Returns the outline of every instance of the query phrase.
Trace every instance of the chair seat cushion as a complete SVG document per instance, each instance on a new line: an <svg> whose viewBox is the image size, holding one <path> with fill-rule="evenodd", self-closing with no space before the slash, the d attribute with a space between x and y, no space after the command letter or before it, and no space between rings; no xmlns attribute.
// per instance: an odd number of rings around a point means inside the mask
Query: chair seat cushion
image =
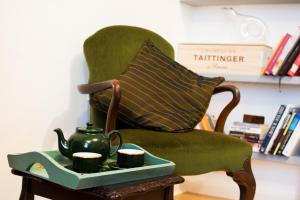
<svg viewBox="0 0 300 200"><path fill-rule="evenodd" d="M161 132L139 129L120 129L124 143L134 143L144 148L144 149L157 156L172 161L176 164L175 173L182 175L196 175L218 170L230 171L234 171L242 168L243 164L246 159L251 157L252 151L252 146L241 140L230 136L215 132L216 133L198 130L194 130L189 132L174 134L166 132Z"/></svg>
<svg viewBox="0 0 300 200"><path fill-rule="evenodd" d="M213 92L216 86L220 84L224 81L224 77L219 77L211 78L197 75L183 66L173 60L161 52L149 39L142 47L134 59L129 65L126 71L119 78L122 94L122 96L118 111L118 118L131 127L172 132L182 132L192 130L202 118L207 109ZM110 103L111 95L111 89L106 91L93 95L91 99L92 106L101 111L106 112Z"/></svg>

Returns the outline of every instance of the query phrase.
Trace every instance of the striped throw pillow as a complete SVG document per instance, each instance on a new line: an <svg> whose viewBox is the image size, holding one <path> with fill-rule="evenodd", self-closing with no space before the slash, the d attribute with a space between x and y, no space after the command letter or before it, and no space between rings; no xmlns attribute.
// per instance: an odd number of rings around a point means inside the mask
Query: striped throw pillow
<svg viewBox="0 0 300 200"><path fill-rule="evenodd" d="M215 87L224 81L224 77L207 78L209 77L200 76L189 70L165 55L148 39L144 44L130 64L127 69L119 78L122 94L121 100L118 112L118 118L132 127L172 132L184 132L193 129L202 118L206 111L213 92ZM99 110L107 112L112 91L108 90L104 92L96 94L91 98L91 104Z"/></svg>

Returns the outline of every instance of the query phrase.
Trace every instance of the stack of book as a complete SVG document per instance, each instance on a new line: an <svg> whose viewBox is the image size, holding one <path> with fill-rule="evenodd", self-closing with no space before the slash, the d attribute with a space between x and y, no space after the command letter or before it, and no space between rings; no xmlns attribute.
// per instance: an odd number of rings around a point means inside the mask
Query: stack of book
<svg viewBox="0 0 300 200"><path fill-rule="evenodd" d="M296 35L292 36L291 34L287 33L281 38L276 48L274 50L265 67L263 71L265 75L282 76L300 76L300 32Z"/></svg>
<svg viewBox="0 0 300 200"><path fill-rule="evenodd" d="M297 106L290 104L286 105L281 105L273 121L263 142L259 151L266 154L281 155L289 157L297 153L298 148L299 150L300 144L300 106Z"/></svg>
<svg viewBox="0 0 300 200"><path fill-rule="evenodd" d="M265 137L268 130L268 128L266 124L260 124L241 122L234 122L230 128L229 136L230 135L245 140L250 144L253 146L253 150L254 152L258 152L262 143L262 142Z"/></svg>

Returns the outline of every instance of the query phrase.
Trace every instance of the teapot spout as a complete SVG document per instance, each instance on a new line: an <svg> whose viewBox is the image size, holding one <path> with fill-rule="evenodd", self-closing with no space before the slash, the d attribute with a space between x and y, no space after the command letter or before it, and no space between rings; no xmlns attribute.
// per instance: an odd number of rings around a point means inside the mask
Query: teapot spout
<svg viewBox="0 0 300 200"><path fill-rule="evenodd" d="M58 145L60 153L62 153L64 156L69 157L70 157L70 150L69 145L67 141L64 137L62 130L59 128L55 129L54 132L56 132L58 137Z"/></svg>

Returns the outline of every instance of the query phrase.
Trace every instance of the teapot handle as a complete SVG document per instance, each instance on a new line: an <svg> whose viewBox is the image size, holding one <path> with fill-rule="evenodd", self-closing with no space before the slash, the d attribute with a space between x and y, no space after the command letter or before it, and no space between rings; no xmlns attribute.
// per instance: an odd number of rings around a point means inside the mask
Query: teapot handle
<svg viewBox="0 0 300 200"><path fill-rule="evenodd" d="M109 157L113 156L117 151L118 150L119 150L122 145L123 141L122 143L122 137L119 131L117 130L113 130L108 133L109 139L109 149L111 149L111 141L112 137L114 134L115 133L116 133L119 139L119 144L117 148L114 152L110 152Z"/></svg>

